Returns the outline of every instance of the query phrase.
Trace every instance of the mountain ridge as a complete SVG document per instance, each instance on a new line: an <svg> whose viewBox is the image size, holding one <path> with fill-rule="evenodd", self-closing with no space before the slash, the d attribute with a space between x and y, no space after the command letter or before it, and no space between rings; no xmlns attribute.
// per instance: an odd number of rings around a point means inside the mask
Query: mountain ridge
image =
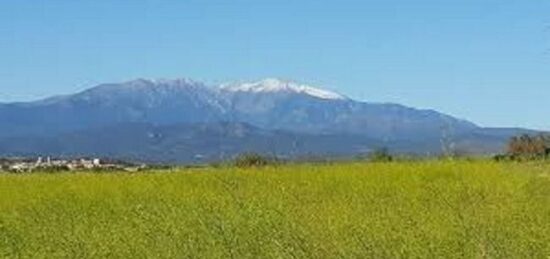
<svg viewBox="0 0 550 259"><path fill-rule="evenodd" d="M70 95L58 96L25 103L0 104L0 141L11 141L9 146L16 149L18 138L48 139L75 134L104 135L103 128L124 125L148 124L160 127L170 127L174 125L194 125L205 124L214 126L218 123L243 123L267 132L284 132L304 137L309 136L323 143L323 136L338 136L348 139L354 137L360 141L367 140L379 146L386 143L398 152L403 151L409 152L417 146L417 153L435 152L443 138L469 143L472 148L461 146L467 153L469 148L477 153L493 153L502 150L506 140L514 134L530 131L521 129L509 130L483 128L472 122L428 109L418 109L394 103L373 103L358 101L335 92L286 80L271 79L235 84L210 85L187 78L173 80L160 80L140 79L119 83L104 84ZM351 145L351 140L333 148L345 154L346 145ZM137 136L134 141L146 141L143 137ZM125 131L117 128L118 135ZM211 149L219 148L212 144ZM133 129L127 127L129 134ZM9 149L2 152L9 153ZM314 148L308 151L315 152Z"/></svg>

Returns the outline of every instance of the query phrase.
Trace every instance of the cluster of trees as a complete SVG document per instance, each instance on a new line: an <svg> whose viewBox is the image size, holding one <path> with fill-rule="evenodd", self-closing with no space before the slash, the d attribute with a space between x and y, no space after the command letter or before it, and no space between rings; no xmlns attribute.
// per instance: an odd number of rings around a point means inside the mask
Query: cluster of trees
<svg viewBox="0 0 550 259"><path fill-rule="evenodd" d="M530 135L525 134L525 135L518 136L511 138L508 144L507 149L507 156L512 159L542 159L550 157L550 135L546 134Z"/></svg>

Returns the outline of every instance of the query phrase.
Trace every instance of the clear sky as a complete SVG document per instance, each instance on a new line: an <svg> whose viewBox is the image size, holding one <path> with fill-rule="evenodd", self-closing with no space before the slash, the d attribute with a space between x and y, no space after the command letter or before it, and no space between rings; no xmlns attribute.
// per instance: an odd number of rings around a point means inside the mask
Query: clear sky
<svg viewBox="0 0 550 259"><path fill-rule="evenodd" d="M258 79L266 77L280 77L324 87L364 101L381 102L395 102L420 108L431 108L487 126L520 126L550 130L550 0L341 0L335 1L311 0L196 0L192 1L66 0L44 1L0 0L0 102L31 100L55 94L71 93L105 82L116 82L139 78L167 78L188 77L212 83Z"/></svg>

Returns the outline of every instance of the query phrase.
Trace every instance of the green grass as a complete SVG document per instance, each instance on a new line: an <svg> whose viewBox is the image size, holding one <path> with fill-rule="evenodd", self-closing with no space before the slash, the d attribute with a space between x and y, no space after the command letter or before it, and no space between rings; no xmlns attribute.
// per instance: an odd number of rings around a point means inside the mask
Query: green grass
<svg viewBox="0 0 550 259"><path fill-rule="evenodd" d="M294 165L256 169L218 168L131 174L46 174L0 175L0 257L15 258L550 258L550 165L452 161L446 162L356 163L325 165Z"/></svg>

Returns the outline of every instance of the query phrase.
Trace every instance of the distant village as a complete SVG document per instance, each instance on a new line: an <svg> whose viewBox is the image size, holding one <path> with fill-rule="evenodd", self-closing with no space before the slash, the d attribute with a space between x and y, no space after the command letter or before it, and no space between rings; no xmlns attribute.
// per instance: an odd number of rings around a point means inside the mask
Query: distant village
<svg viewBox="0 0 550 259"><path fill-rule="evenodd" d="M88 159L90 158L68 159L57 159L49 157L39 157L35 159L21 158L8 158L0 159L0 171L6 172L19 173L42 171L67 171L90 170L107 170L134 171L138 171L146 168L146 165L135 165L123 162L105 161L98 158Z"/></svg>

